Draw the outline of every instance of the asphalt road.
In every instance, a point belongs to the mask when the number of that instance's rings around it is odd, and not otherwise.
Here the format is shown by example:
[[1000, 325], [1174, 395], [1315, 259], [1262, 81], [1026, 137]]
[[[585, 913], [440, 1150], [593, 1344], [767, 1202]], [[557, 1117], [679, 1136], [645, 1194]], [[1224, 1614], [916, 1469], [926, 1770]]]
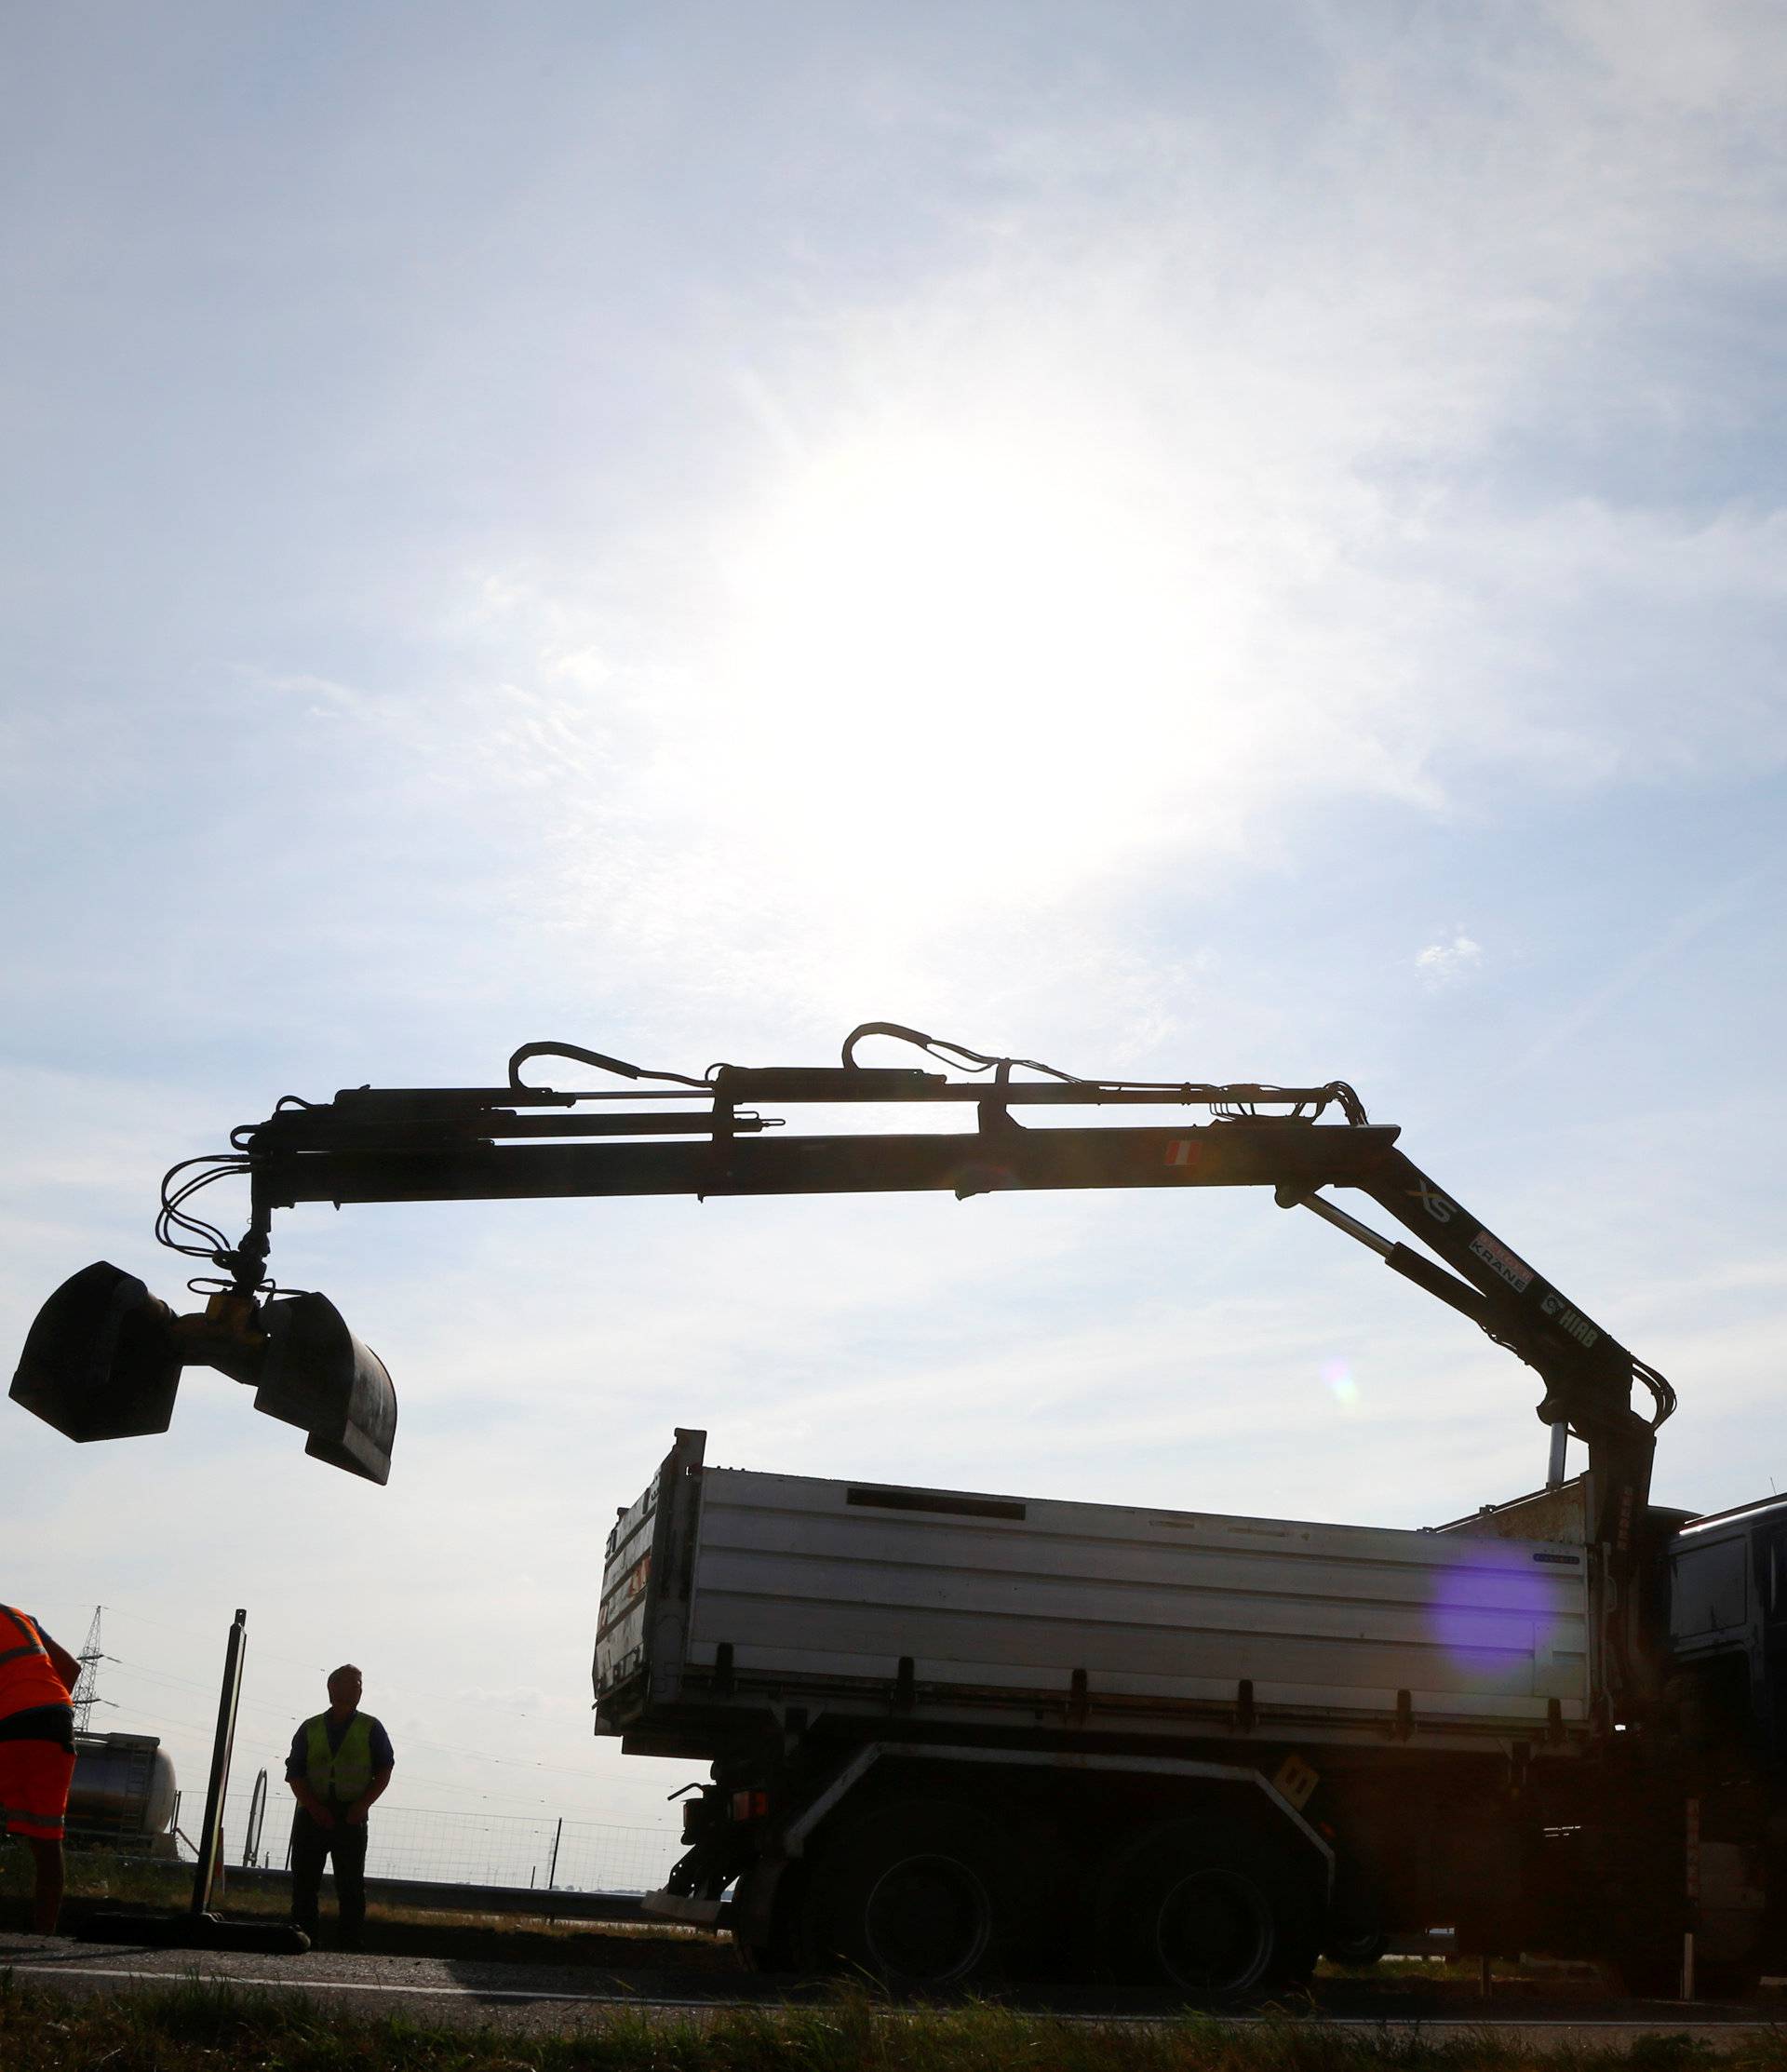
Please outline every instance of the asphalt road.
[[[564, 2033], [609, 2021], [622, 2009], [667, 2016], [699, 2015], [723, 2008], [822, 1998], [825, 1989], [794, 1982], [647, 1963], [615, 1970], [316, 1951], [298, 1958], [155, 1949], [127, 1943], [94, 1944], [0, 1933], [0, 1968], [35, 1985], [74, 1994], [126, 1994], [179, 1980], [228, 1981], [243, 1987], [295, 1991], [369, 2012], [404, 2012], [418, 2021], [478, 2023], [519, 2033]], [[1336, 2025], [1428, 2035], [1491, 2027], [1541, 2048], [1619, 2046], [1647, 2034], [1686, 2034], [1718, 2046], [1787, 2026], [1787, 2000], [1773, 1997], [1747, 2007], [1538, 1997], [1530, 1983], [1485, 2000], [1459, 1989], [1419, 1999], [1358, 1981], [1325, 1981], [1310, 2019]], [[1082, 2021], [1161, 2019], [1175, 2011], [1156, 1998], [1081, 1994], [1027, 1997], [1023, 2004]]]

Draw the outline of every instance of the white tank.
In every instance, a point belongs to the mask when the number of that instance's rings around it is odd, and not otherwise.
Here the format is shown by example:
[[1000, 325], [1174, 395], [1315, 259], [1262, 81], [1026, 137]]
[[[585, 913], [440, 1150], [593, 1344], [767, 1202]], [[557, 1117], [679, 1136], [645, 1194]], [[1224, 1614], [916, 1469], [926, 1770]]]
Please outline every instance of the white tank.
[[152, 1840], [166, 1834], [173, 1815], [176, 1794], [174, 1763], [155, 1736], [115, 1732], [101, 1735], [76, 1733], [76, 1766], [70, 1792], [67, 1823], [70, 1839], [76, 1843]]

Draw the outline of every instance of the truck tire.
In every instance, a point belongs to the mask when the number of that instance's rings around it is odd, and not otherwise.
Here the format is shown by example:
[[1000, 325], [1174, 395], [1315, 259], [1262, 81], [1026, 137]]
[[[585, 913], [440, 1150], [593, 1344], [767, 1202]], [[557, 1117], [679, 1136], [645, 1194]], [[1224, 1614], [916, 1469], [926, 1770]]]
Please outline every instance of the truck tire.
[[1244, 1999], [1282, 1985], [1305, 1983], [1313, 1966], [1319, 1942], [1317, 1910], [1273, 1850], [1243, 1825], [1179, 1819], [1147, 1830], [1120, 1850], [1104, 1867], [1095, 1899], [1095, 1919], [1102, 1958], [1115, 1974], [1167, 1987], [1196, 2000], [1224, 2004]]
[[960, 1989], [1001, 1964], [1014, 1940], [1020, 1900], [1006, 1871], [997, 1828], [973, 1809], [940, 1800], [905, 1799], [888, 1803], [827, 1837], [813, 1856], [802, 1905], [801, 1956], [816, 1969], [845, 1965], [901, 1990]]

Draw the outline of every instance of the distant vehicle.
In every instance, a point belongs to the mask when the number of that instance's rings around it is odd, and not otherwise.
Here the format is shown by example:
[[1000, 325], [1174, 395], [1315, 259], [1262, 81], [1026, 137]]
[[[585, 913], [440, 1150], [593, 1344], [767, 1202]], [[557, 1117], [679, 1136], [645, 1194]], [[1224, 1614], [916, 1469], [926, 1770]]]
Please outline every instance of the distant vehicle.
[[130, 1853], [174, 1857], [177, 1848], [173, 1823], [178, 1793], [174, 1763], [155, 1736], [114, 1732], [104, 1734], [76, 1733], [76, 1761], [67, 1812], [68, 1839], [73, 1847], [117, 1847]]

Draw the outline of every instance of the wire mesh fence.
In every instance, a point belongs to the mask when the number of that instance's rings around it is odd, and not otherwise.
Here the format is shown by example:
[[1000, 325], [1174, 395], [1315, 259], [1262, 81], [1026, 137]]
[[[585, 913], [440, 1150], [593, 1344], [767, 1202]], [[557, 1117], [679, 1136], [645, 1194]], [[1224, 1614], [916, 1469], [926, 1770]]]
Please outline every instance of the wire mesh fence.
[[181, 1854], [173, 1837], [148, 1833], [137, 1808], [82, 1811], [78, 1817], [72, 1811], [65, 1824], [65, 1840], [70, 1848], [111, 1850], [126, 1854]]
[[[366, 1870], [368, 1877], [583, 1891], [638, 1892], [661, 1887], [682, 1847], [679, 1829], [415, 1809], [374, 1809], [369, 1816]], [[289, 1817], [284, 1812], [269, 1818], [258, 1859], [275, 1867], [289, 1864]], [[226, 1818], [226, 1862], [242, 1861], [244, 1831]]]

